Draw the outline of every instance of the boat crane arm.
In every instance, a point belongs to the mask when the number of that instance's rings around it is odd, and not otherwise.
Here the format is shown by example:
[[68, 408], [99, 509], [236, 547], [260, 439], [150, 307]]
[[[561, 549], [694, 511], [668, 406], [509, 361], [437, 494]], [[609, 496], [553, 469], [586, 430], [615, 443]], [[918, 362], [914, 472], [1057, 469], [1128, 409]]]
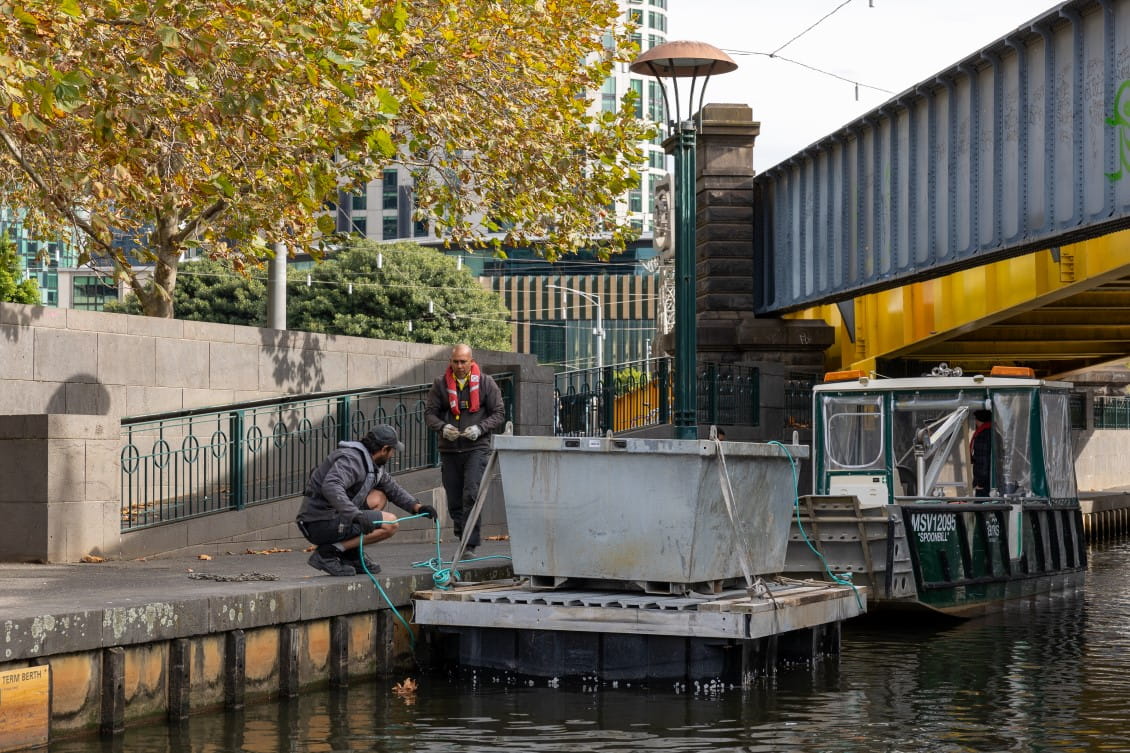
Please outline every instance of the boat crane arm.
[[[958, 428], [962, 426], [970, 410], [968, 406], [961, 406], [944, 416], [932, 422], [928, 422], [916, 432], [914, 446], [919, 496], [929, 496], [940, 472], [944, 461], [948, 456], [959, 436]], [[927, 458], [930, 459], [929, 469], [925, 466]], [[938, 452], [940, 446], [942, 451]]]

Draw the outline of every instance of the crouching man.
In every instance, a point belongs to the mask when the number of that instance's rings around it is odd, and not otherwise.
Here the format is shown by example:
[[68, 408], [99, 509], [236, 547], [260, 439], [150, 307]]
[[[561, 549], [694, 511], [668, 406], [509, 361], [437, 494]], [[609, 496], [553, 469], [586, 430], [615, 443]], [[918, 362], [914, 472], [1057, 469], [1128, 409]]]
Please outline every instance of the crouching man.
[[377, 425], [358, 442], [344, 441], [310, 474], [296, 522], [306, 539], [317, 547], [307, 562], [313, 567], [334, 576], [352, 576], [367, 571], [372, 574], [380, 573], [380, 566], [364, 556], [360, 547], [363, 541], [365, 552], [372, 545], [392, 537], [398, 531], [397, 516], [384, 510], [390, 501], [410, 514], [422, 513], [435, 520], [437, 514], [434, 507], [421, 504], [393, 479], [385, 467], [394, 452], [404, 450], [395, 429], [387, 425]]

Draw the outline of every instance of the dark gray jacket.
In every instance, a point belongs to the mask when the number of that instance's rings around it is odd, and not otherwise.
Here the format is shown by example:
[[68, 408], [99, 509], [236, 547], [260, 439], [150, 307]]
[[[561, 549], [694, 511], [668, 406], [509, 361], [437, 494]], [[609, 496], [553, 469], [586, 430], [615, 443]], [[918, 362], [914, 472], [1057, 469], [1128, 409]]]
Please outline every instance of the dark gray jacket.
[[[438, 445], [439, 452], [463, 452], [473, 449], [490, 448], [490, 434], [502, 428], [505, 421], [505, 408], [498, 384], [488, 375], [482, 372], [479, 385], [480, 411], [463, 410], [457, 419], [451, 412], [444, 375], [437, 378], [427, 396], [425, 408], [425, 421], [428, 427], [439, 434]], [[461, 431], [473, 425], [478, 425], [482, 432], [479, 438], [473, 442], [461, 437], [453, 442], [443, 438], [442, 429], [447, 424], [451, 424]], [[468, 403], [470, 384], [469, 380], [465, 388], [458, 390], [458, 399], [461, 405]]]
[[367, 450], [359, 442], [342, 442], [310, 475], [297, 519], [303, 523], [317, 521], [349, 520], [359, 511], [369, 491], [375, 488], [385, 493], [389, 501], [409, 513], [413, 513], [417, 500], [395, 481], [384, 466], [375, 467]]

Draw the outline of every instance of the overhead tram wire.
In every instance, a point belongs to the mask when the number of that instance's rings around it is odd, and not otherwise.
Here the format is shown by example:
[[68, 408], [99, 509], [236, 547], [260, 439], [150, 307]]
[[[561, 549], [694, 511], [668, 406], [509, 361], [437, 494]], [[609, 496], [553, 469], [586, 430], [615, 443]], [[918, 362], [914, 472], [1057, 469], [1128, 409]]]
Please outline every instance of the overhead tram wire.
[[845, 0], [816, 21], [786, 41], [771, 52], [764, 52], [729, 49], [722, 49], [729, 55], [760, 56], [789, 63], [828, 77], [851, 84], [855, 87], [856, 99], [860, 88], [868, 89], [890, 95], [895, 92], [876, 86], [857, 81], [797, 60], [780, 55], [781, 51], [819, 26], [852, 2], [854, 0]]
[[844, 0], [840, 4], [808, 27], [781, 45], [775, 50], [767, 55], [771, 58], [776, 57], [779, 52], [817, 27], [833, 15], [848, 5], [853, 0]]
[[777, 54], [756, 51], [738, 50], [726, 48], [722, 50], [730, 55], [749, 56], [758, 56], [789, 63], [837, 80], [854, 85], [857, 90], [862, 88], [894, 96], [895, 92], [881, 87], [857, 81], [835, 73], [821, 69], [809, 64]]

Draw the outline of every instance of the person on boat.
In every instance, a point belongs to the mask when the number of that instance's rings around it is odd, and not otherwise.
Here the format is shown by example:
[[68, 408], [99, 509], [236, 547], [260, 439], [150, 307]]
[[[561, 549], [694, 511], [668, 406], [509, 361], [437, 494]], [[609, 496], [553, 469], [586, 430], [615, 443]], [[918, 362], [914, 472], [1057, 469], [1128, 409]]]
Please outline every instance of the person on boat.
[[308, 560], [310, 566], [334, 576], [350, 576], [367, 573], [375, 575], [380, 572], [380, 566], [363, 555], [369, 546], [392, 537], [398, 531], [397, 516], [384, 510], [389, 501], [411, 514], [421, 513], [434, 520], [438, 514], [433, 506], [421, 504], [392, 478], [385, 466], [395, 451], [404, 450], [393, 426], [377, 425], [358, 442], [342, 441], [310, 475], [297, 518], [297, 524], [304, 537], [317, 547]]
[[991, 476], [992, 462], [991, 458], [992, 438], [992, 412], [986, 409], [980, 409], [973, 412], [975, 424], [973, 435], [970, 442], [970, 454], [972, 466], [972, 476], [974, 497], [988, 497], [991, 484]]

